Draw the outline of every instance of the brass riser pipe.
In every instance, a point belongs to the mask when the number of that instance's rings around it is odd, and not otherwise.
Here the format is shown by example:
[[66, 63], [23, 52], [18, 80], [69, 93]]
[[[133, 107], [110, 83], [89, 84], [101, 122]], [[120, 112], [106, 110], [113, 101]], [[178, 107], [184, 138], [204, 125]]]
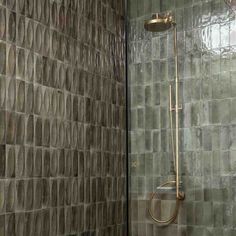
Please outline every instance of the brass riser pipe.
[[[176, 118], [175, 137], [176, 145], [175, 149], [176, 160], [175, 158], [176, 166], [176, 199], [183, 200], [184, 198], [184, 193], [179, 191], [180, 189], [180, 179], [179, 172], [180, 174], [179, 157], [179, 111], [182, 110], [182, 106], [179, 105], [179, 77], [178, 58], [177, 38], [177, 28], [175, 22], [174, 25], [174, 45], [175, 65], [175, 97], [176, 95], [175, 102], [175, 107], [174, 112], [175, 110]], [[172, 99], [172, 98], [173, 97], [169, 98]]]
[[[178, 68], [178, 61], [177, 42], [177, 29], [175, 24], [174, 29], [174, 46], [175, 64], [175, 95], [176, 97], [175, 102], [176, 100], [175, 109], [176, 119], [175, 136], [176, 136], [175, 139], [176, 143], [175, 147], [176, 151], [175, 152], [176, 158], [175, 163], [176, 161], [176, 198], [179, 199], [179, 87]], [[172, 99], [171, 97], [170, 99]]]

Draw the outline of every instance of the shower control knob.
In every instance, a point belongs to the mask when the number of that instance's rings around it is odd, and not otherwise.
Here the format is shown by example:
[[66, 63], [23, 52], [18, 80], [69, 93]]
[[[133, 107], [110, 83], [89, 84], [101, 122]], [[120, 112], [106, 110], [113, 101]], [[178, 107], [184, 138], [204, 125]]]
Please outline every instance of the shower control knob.
[[152, 13], [152, 19], [158, 19], [159, 15], [158, 13], [154, 13], [153, 15]]
[[182, 201], [183, 200], [185, 199], [185, 193], [183, 192], [179, 192], [179, 194], [178, 199]]

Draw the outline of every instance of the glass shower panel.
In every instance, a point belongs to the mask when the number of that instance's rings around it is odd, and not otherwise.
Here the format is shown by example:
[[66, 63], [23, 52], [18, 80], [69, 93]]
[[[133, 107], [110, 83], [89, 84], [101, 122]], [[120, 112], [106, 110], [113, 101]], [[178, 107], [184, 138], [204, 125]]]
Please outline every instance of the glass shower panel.
[[[129, 104], [129, 158], [130, 236], [157, 236], [176, 235], [181, 236], [236, 235], [235, 225], [236, 205], [235, 167], [236, 157], [236, 114], [235, 110], [236, 104], [236, 22], [234, 13], [230, 10], [223, 0], [203, 1], [199, 0], [171, 1], [140, 1], [128, 0], [128, 82]], [[166, 227], [160, 227], [150, 217], [148, 212], [150, 196], [160, 184], [175, 177], [175, 171], [171, 146], [171, 132], [169, 118], [169, 84], [173, 84], [175, 77], [175, 69], [173, 47], [173, 30], [159, 33], [152, 33], [144, 30], [144, 21], [150, 19], [152, 14], [159, 12], [171, 12], [177, 24], [180, 91], [179, 98], [183, 109], [180, 112], [180, 176], [186, 196], [181, 205], [178, 217], [173, 223]], [[154, 213], [161, 218], [168, 218], [173, 210], [175, 203], [175, 195], [168, 193], [160, 195], [162, 201], [156, 200], [152, 205]]]

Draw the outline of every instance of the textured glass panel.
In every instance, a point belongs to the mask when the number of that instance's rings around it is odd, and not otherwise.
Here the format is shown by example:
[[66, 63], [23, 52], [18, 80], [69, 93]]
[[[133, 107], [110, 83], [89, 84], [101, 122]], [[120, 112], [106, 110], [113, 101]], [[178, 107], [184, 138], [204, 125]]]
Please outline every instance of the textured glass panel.
[[[129, 30], [128, 46], [129, 94], [137, 94], [136, 97], [131, 97], [130, 109], [132, 110], [129, 142], [133, 144], [129, 151], [132, 158], [129, 178], [131, 186], [129, 194], [131, 198], [131, 235], [163, 236], [172, 235], [184, 236], [217, 235], [234, 235], [235, 220], [231, 220], [235, 217], [235, 180], [234, 176], [235, 164], [236, 137], [235, 126], [236, 119], [235, 102], [236, 91], [235, 62], [235, 19], [234, 15], [225, 4], [223, 0], [205, 1], [201, 0], [149, 1], [142, 2], [130, 0], [128, 4], [132, 13], [136, 7], [135, 15], [127, 15], [132, 19]], [[178, 220], [173, 224], [165, 228], [159, 228], [150, 218], [148, 213], [142, 214], [145, 207], [147, 212], [149, 196], [160, 184], [173, 177], [173, 165], [169, 118], [169, 83], [174, 80], [173, 31], [158, 33], [144, 32], [143, 21], [151, 18], [151, 13], [168, 11], [172, 12], [177, 24], [178, 36], [180, 87], [180, 102], [184, 108], [180, 112], [180, 152], [181, 176], [186, 196], [180, 209]], [[165, 201], [153, 203], [157, 214], [168, 217], [174, 201], [170, 201], [170, 196], [165, 196]], [[147, 10], [152, 3], [152, 12], [140, 10], [144, 5]], [[161, 208], [161, 214], [157, 210]], [[135, 80], [138, 85], [134, 84]]]

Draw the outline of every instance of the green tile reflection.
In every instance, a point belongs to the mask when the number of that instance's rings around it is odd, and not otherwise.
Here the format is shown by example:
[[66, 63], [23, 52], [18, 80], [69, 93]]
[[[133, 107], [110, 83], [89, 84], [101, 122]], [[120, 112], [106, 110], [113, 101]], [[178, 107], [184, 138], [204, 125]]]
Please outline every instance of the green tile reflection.
[[[236, 219], [236, 209], [235, 205], [236, 197], [235, 177], [236, 165], [236, 69], [236, 42], [232, 36], [236, 23], [235, 19], [230, 14], [223, 0], [191, 0], [139, 1], [129, 0], [131, 9], [129, 14], [132, 19], [132, 28], [130, 25], [130, 32], [129, 45], [135, 45], [127, 50], [132, 56], [128, 66], [129, 70], [128, 80], [130, 85], [129, 89], [131, 106], [131, 131], [130, 141], [133, 145], [130, 151], [132, 155], [136, 154], [139, 165], [136, 169], [132, 167], [130, 174], [131, 184], [130, 195], [133, 201], [140, 201], [135, 210], [139, 218], [132, 216], [130, 222], [138, 229], [133, 231], [131, 236], [140, 235], [152, 236], [157, 235], [167, 236], [171, 235], [184, 236], [231, 236], [235, 235]], [[180, 113], [181, 165], [182, 179], [186, 194], [186, 198], [181, 207], [178, 224], [174, 224], [164, 229], [160, 229], [149, 219], [148, 214], [144, 214], [145, 202], [159, 184], [172, 177], [173, 169], [169, 117], [169, 83], [174, 81], [173, 32], [153, 33], [146, 32], [143, 28], [143, 19], [149, 19], [152, 13], [159, 11], [161, 6], [163, 11], [172, 11], [176, 19], [178, 32], [179, 65], [180, 81], [180, 103], [183, 104], [183, 109]], [[161, 214], [166, 215], [172, 204], [167, 200], [162, 202], [167, 210]]]

